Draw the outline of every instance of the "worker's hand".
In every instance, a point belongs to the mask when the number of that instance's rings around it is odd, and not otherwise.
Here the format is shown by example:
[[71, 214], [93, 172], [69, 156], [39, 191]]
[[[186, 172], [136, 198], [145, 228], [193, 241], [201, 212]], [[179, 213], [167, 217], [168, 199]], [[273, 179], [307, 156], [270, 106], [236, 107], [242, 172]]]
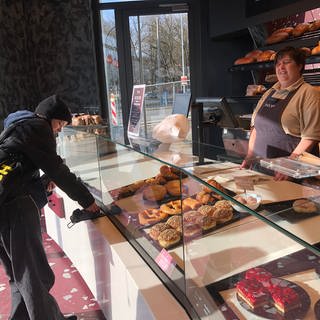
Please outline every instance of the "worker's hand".
[[100, 211], [100, 207], [95, 203], [97, 202], [93, 202], [91, 205], [84, 209], [87, 211], [92, 212], [94, 212], [92, 213]]
[[245, 158], [242, 162], [240, 166], [240, 169], [252, 169], [254, 161], [254, 159], [250, 158], [252, 159], [248, 158]]

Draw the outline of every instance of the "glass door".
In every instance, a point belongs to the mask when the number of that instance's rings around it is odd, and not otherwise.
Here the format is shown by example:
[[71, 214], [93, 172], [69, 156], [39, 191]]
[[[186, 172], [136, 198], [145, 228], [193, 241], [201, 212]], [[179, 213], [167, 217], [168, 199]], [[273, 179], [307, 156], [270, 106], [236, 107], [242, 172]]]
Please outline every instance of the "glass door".
[[111, 137], [119, 141], [120, 136], [125, 138], [130, 108], [132, 89], [134, 85], [145, 84], [146, 86], [141, 125], [141, 136], [150, 137], [153, 126], [174, 111], [176, 101], [183, 102], [190, 100], [190, 79], [188, 13], [187, 7], [179, 5], [174, 11], [172, 6], [168, 7], [161, 7], [132, 10], [128, 7], [100, 10], [100, 18], [104, 73], [103, 77], [105, 84], [105, 92]]
[[167, 116], [173, 113], [174, 106], [177, 100], [177, 95], [185, 94], [190, 100], [190, 75], [189, 52], [188, 27], [188, 12], [182, 12], [180, 13], [152, 14], [146, 15], [135, 15], [129, 16], [130, 44], [131, 59], [133, 74], [133, 85], [146, 84], [143, 114], [142, 128], [141, 135], [145, 137], [150, 137], [153, 127]]

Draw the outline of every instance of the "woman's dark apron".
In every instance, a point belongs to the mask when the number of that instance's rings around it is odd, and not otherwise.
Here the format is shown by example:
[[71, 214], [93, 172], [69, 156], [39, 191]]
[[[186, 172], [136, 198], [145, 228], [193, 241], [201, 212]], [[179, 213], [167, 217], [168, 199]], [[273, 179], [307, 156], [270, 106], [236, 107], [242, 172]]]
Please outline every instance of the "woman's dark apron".
[[272, 158], [289, 156], [299, 143], [302, 138], [286, 134], [281, 125], [281, 117], [288, 103], [299, 88], [295, 89], [297, 90], [292, 91], [283, 99], [272, 98], [272, 96], [275, 90], [271, 90], [271, 91], [258, 111], [256, 116], [254, 125], [256, 132], [256, 138], [254, 148], [254, 152], [256, 156], [264, 158]]

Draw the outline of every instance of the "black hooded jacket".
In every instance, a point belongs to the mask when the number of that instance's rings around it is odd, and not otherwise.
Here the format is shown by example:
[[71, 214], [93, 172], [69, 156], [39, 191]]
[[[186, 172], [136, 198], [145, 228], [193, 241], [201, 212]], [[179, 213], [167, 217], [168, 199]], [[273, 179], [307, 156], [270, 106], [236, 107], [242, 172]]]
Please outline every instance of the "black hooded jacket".
[[11, 121], [6, 123], [9, 127], [13, 122], [17, 123], [15, 128], [8, 138], [1, 144], [0, 148], [4, 151], [23, 155], [23, 182], [9, 194], [9, 199], [13, 199], [17, 196], [23, 194], [32, 194], [36, 190], [39, 192], [44, 192], [44, 189], [40, 191], [39, 168], [61, 189], [72, 199], [78, 202], [82, 207], [86, 208], [94, 202], [94, 199], [88, 190], [69, 169], [63, 162], [63, 161], [56, 151], [56, 140], [51, 127], [50, 119], [46, 119], [35, 115], [31, 117], [20, 111], [18, 116], [11, 114]]

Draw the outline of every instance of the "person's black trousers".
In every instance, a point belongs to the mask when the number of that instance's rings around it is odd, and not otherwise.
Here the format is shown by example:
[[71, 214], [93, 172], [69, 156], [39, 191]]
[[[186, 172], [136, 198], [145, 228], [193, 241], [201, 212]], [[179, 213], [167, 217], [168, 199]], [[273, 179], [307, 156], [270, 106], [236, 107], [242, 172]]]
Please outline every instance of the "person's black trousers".
[[54, 275], [48, 263], [42, 242], [39, 211], [34, 202], [30, 196], [19, 197], [8, 203], [0, 206], [0, 259], [4, 266], [9, 279], [12, 298], [12, 306], [10, 319], [15, 320], [59, 320], [66, 319], [62, 314], [54, 298], [48, 293], [54, 283]]

